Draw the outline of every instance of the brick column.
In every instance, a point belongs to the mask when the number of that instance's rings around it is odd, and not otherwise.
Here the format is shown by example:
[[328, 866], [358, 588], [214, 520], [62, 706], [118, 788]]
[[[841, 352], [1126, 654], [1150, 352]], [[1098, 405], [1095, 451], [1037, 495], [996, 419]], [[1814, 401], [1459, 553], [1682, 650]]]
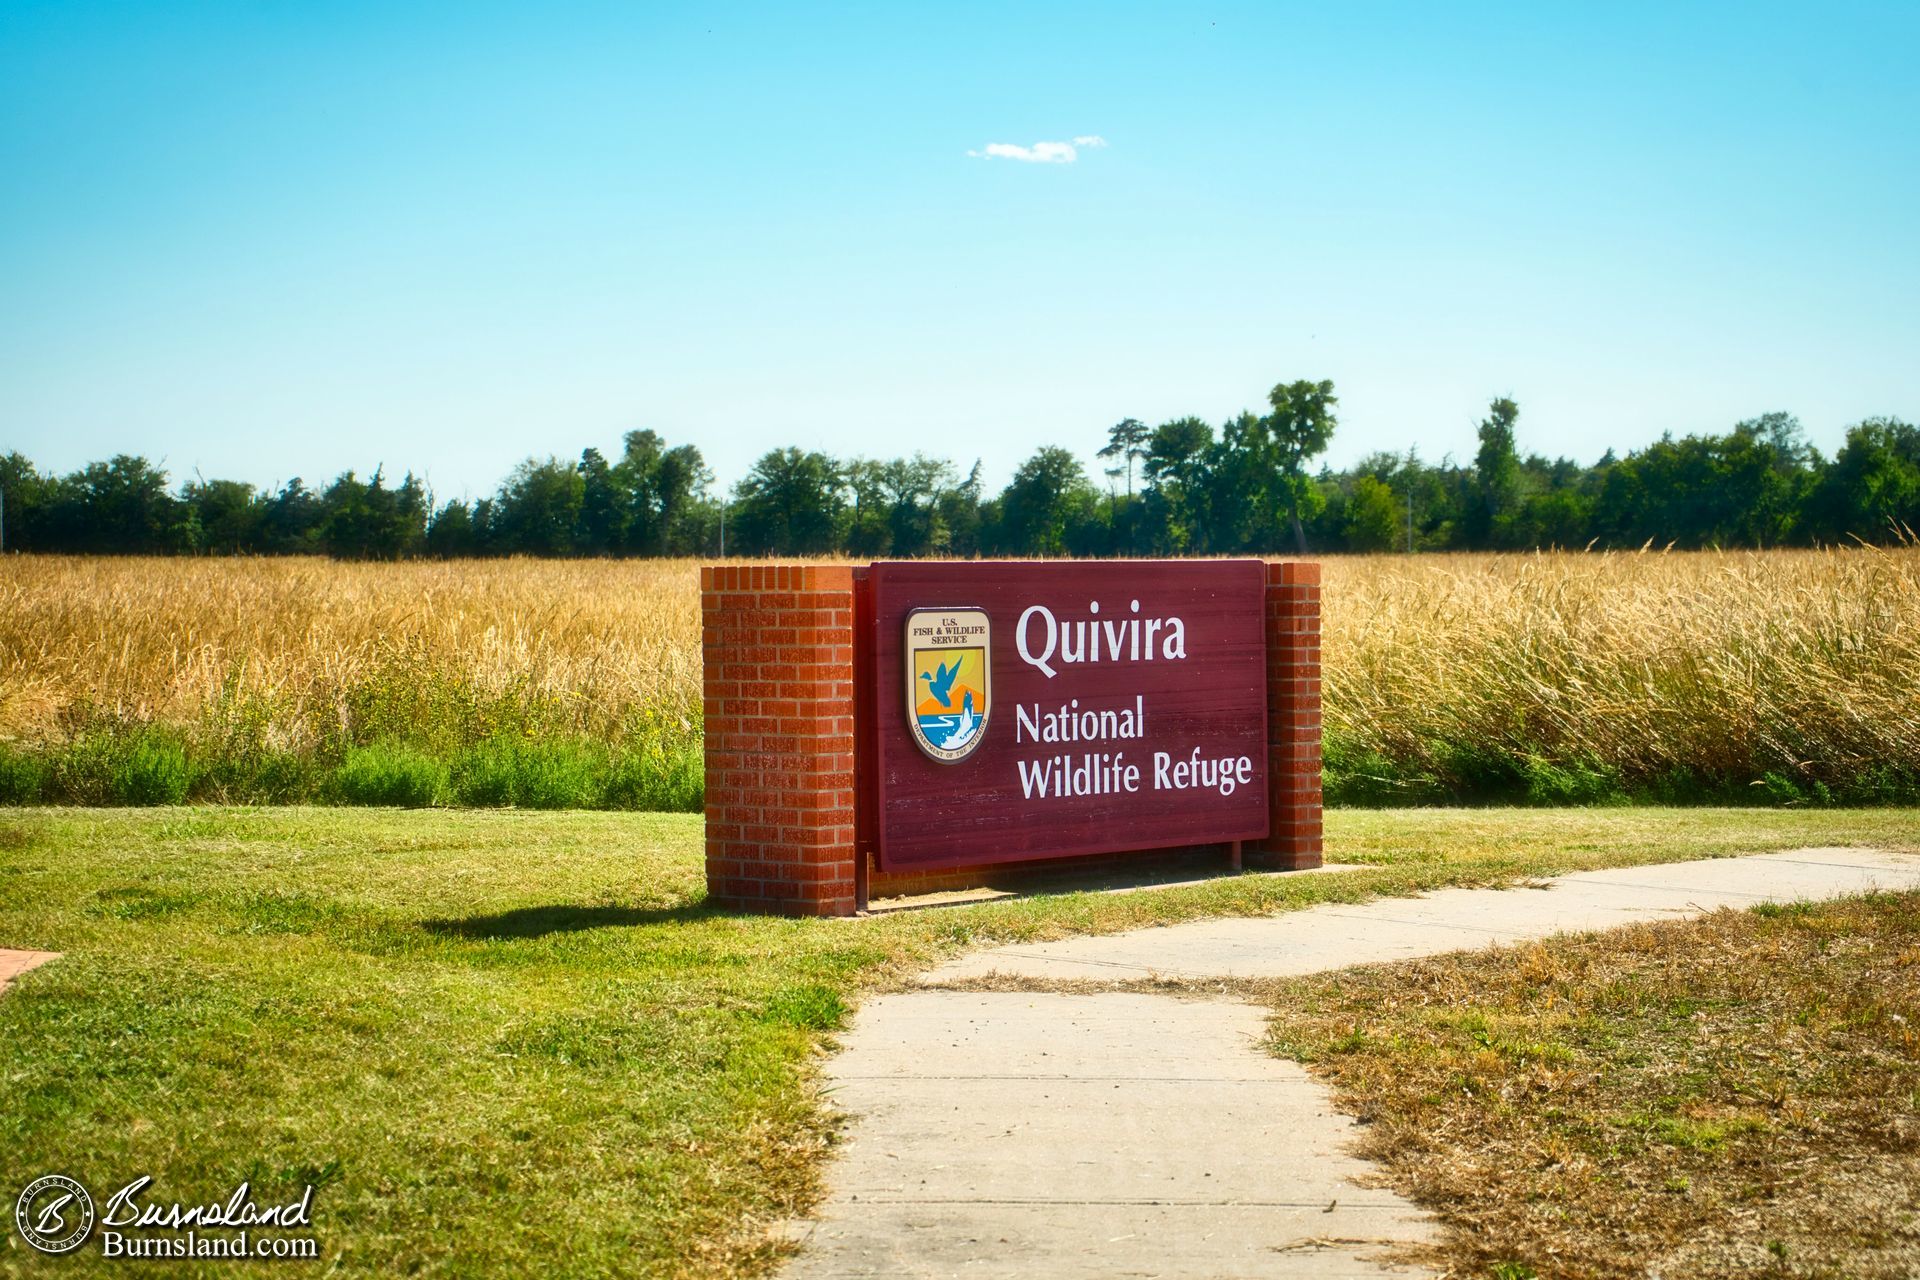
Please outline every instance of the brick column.
[[847, 566], [704, 566], [702, 576], [706, 798], [706, 861], [709, 901], [723, 908], [798, 915], [844, 915], [853, 913], [855, 864], [853, 570]]
[[1267, 564], [1266, 601], [1270, 836], [1246, 850], [1247, 864], [1284, 869], [1305, 869], [1322, 865], [1322, 732], [1320, 662], [1320, 564], [1291, 561]]

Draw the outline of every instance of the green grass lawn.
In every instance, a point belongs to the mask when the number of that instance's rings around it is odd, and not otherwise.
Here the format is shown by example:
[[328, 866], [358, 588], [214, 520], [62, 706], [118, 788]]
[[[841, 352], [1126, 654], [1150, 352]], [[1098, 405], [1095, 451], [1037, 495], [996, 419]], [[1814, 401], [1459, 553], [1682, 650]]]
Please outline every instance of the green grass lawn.
[[[767, 1269], [780, 1255], [765, 1224], [809, 1205], [830, 1135], [812, 1091], [815, 1058], [858, 999], [961, 947], [1290, 907], [1574, 869], [1818, 844], [1914, 847], [1920, 825], [1909, 810], [1401, 810], [1329, 814], [1329, 858], [1367, 866], [1349, 875], [1235, 878], [1124, 895], [1063, 894], [850, 921], [787, 921], [713, 914], [703, 907], [698, 817], [569, 812], [186, 808], [151, 810], [10, 810], [0, 817], [0, 945], [65, 952], [0, 999], [0, 1202], [40, 1172], [63, 1171], [101, 1189], [150, 1173], [165, 1200], [214, 1196], [246, 1177], [267, 1192], [321, 1182], [314, 1209], [324, 1264], [264, 1263], [261, 1273], [492, 1274], [738, 1274]], [[31, 1253], [7, 1227], [0, 1274], [66, 1274], [102, 1265], [94, 1252], [53, 1260]], [[232, 1275], [246, 1266], [214, 1261], [202, 1273]]]

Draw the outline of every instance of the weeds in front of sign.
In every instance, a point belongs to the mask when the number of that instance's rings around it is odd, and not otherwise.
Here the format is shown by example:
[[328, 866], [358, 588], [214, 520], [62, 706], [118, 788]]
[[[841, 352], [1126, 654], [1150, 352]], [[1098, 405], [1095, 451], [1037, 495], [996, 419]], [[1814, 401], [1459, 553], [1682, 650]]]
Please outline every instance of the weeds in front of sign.
[[1912, 1276], [1917, 1253], [1909, 1210], [1920, 1187], [1920, 894], [1906, 893], [1738, 912], [1538, 943], [1524, 950], [1473, 953], [1264, 986], [1262, 996], [1276, 1011], [1274, 1046], [1332, 1082], [1343, 1109], [1363, 1118], [1361, 1153], [1384, 1163], [1395, 1186], [1440, 1214], [1446, 1228], [1438, 1263], [1457, 1275], [1559, 1274], [1574, 1258], [1583, 1277], [1768, 1275], [1789, 1258], [1788, 1275]]
[[148, 806], [188, 802], [307, 803], [417, 807], [435, 806], [617, 809], [697, 813], [705, 796], [701, 751], [692, 734], [664, 739], [643, 733], [615, 747], [589, 739], [497, 735], [453, 750], [449, 759], [405, 739], [383, 738], [364, 744], [342, 744], [326, 752], [269, 751], [202, 740], [180, 731], [148, 726], [93, 727], [66, 744], [32, 750], [0, 744], [0, 803], [23, 805], [42, 803]]
[[335, 795], [344, 803], [406, 807], [428, 807], [442, 802], [448, 793], [451, 772], [444, 763], [398, 743], [382, 742], [350, 749], [330, 780]]

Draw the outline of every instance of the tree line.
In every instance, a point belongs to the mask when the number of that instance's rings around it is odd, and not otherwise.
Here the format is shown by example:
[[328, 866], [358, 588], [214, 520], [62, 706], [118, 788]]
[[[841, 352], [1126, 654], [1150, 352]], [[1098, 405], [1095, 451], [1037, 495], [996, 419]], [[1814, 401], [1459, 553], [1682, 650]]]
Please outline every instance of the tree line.
[[1588, 464], [1518, 450], [1519, 405], [1504, 396], [1490, 402], [1471, 462], [1376, 452], [1346, 470], [1311, 466], [1333, 439], [1338, 401], [1331, 381], [1297, 381], [1274, 386], [1264, 412], [1244, 411], [1217, 425], [1189, 416], [1151, 426], [1130, 417], [1112, 427], [1100, 449], [1103, 487], [1066, 448], [1040, 447], [997, 495], [984, 493], [978, 461], [963, 475], [949, 459], [845, 459], [794, 446], [767, 452], [729, 493], [718, 495], [698, 447], [669, 444], [654, 431], [627, 432], [617, 459], [587, 448], [576, 461], [528, 458], [487, 498], [437, 503], [421, 479], [344, 473], [319, 490], [297, 478], [268, 491], [238, 481], [193, 479], [172, 490], [165, 470], [127, 454], [63, 475], [42, 474], [17, 451], [0, 458], [0, 533], [8, 550], [94, 553], [323, 554], [346, 558], [499, 556], [844, 555], [860, 556], [1119, 555], [1671, 546], [1763, 547], [1911, 540], [1920, 522], [1920, 429], [1891, 417], [1856, 423], [1831, 459], [1809, 444], [1793, 415], [1772, 412], [1721, 432], [1666, 436], [1644, 448]]

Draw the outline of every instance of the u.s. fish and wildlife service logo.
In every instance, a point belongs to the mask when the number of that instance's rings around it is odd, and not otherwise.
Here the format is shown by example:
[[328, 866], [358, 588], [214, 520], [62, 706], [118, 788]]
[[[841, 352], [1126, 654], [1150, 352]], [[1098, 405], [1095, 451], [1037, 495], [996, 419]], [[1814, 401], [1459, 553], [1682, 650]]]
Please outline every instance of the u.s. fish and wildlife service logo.
[[983, 739], [990, 715], [991, 631], [987, 614], [981, 609], [925, 608], [913, 610], [906, 619], [905, 674], [906, 718], [918, 747], [933, 760], [943, 763], [956, 763], [968, 757]]

